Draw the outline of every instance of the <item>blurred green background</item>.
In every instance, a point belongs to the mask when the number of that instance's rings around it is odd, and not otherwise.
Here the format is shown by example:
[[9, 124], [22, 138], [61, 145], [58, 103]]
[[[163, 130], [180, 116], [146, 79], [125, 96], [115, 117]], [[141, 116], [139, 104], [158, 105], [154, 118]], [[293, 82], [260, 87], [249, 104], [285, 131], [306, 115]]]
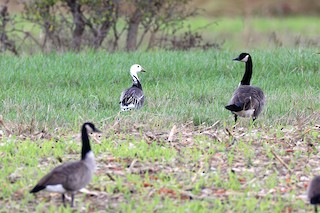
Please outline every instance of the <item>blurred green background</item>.
[[[245, 49], [259, 49], [279, 47], [298, 48], [320, 48], [320, 0], [272, 0], [268, 1], [262, 0], [194, 0], [189, 3], [190, 10], [194, 8], [199, 8], [198, 15], [187, 20], [185, 27], [189, 27], [195, 31], [199, 31], [205, 41], [218, 43], [224, 49], [240, 50]], [[17, 4], [18, 0], [9, 0], [9, 11], [15, 13], [21, 11], [21, 5]], [[0, 0], [1, 4], [6, 0]]]

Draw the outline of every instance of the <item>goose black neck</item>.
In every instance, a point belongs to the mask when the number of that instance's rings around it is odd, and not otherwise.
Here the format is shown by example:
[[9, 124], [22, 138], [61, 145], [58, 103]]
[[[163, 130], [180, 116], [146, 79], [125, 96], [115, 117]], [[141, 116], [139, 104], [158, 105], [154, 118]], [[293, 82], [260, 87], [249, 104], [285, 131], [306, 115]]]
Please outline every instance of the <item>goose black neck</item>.
[[241, 81], [241, 85], [250, 85], [250, 83], [252, 75], [252, 65], [253, 67], [252, 63], [251, 56], [249, 56], [247, 61], [246, 63], [245, 72], [243, 77]]
[[139, 80], [136, 76], [132, 76], [133, 84], [133, 85], [131, 86], [136, 87], [142, 90], [142, 86]]
[[86, 154], [90, 151], [91, 151], [90, 143], [89, 138], [86, 127], [85, 128], [85, 124], [82, 128], [82, 145], [81, 160], [85, 160], [86, 156]]

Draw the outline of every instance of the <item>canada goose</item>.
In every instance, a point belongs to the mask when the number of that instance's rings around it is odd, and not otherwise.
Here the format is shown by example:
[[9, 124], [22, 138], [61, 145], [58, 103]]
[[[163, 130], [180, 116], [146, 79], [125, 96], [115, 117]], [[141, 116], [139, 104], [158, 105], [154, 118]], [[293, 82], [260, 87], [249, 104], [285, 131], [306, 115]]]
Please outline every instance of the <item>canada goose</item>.
[[36, 193], [42, 190], [53, 192], [57, 192], [62, 194], [62, 200], [65, 207], [65, 193], [70, 192], [71, 194], [71, 207], [73, 207], [74, 201], [74, 197], [75, 193], [87, 185], [91, 180], [96, 167], [94, 155], [91, 149], [89, 140], [88, 133], [95, 132], [100, 132], [93, 124], [88, 122], [83, 124], [82, 129], [82, 145], [81, 160], [73, 162], [68, 162], [56, 167], [50, 172], [41, 179], [37, 184], [29, 193]]
[[120, 103], [119, 101], [121, 111], [125, 111], [133, 109], [138, 109], [142, 107], [144, 103], [144, 95], [140, 81], [137, 74], [140, 72], [146, 72], [142, 66], [138, 64], [135, 64], [131, 66], [130, 70], [130, 74], [132, 78], [133, 83], [131, 87], [123, 91], [120, 97]]
[[241, 81], [238, 87], [235, 91], [232, 98], [228, 104], [225, 108], [229, 110], [233, 113], [235, 118], [236, 123], [238, 116], [243, 117], [252, 117], [253, 121], [256, 119], [261, 112], [265, 103], [265, 97], [263, 92], [260, 88], [250, 85], [250, 81], [252, 76], [252, 61], [251, 56], [247, 53], [241, 53], [238, 57], [232, 60], [239, 61], [247, 63], [246, 64], [245, 72]]
[[308, 187], [307, 191], [307, 195], [310, 202], [310, 204], [314, 205], [314, 211], [317, 212], [317, 205], [320, 204], [320, 176], [315, 176], [311, 181]]

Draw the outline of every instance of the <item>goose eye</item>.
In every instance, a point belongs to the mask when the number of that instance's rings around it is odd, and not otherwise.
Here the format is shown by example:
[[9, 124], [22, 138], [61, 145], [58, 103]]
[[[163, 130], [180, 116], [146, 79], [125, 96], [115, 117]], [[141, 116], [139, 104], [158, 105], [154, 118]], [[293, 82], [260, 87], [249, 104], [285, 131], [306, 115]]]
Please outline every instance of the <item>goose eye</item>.
[[138, 65], [137, 67], [139, 68], [141, 66]]

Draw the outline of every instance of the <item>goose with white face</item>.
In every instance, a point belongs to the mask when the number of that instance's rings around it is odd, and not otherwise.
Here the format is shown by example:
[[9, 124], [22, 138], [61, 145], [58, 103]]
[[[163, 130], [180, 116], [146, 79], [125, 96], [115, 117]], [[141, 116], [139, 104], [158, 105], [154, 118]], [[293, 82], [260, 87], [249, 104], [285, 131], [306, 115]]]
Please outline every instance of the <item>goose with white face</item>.
[[133, 79], [134, 75], [139, 81], [138, 75], [137, 74], [141, 72], [146, 72], [144, 68], [140, 65], [139, 64], [135, 64], [131, 66], [130, 70], [130, 74], [132, 77]]
[[140, 109], [144, 104], [144, 99], [145, 99], [141, 83], [139, 78], [138, 77], [138, 73], [142, 72], [146, 72], [144, 68], [140, 65], [139, 64], [135, 64], [131, 66], [130, 70], [130, 74], [132, 78], [133, 83], [131, 87], [127, 89], [122, 92], [120, 98], [120, 103], [119, 101], [121, 111], [128, 111], [134, 109]]

